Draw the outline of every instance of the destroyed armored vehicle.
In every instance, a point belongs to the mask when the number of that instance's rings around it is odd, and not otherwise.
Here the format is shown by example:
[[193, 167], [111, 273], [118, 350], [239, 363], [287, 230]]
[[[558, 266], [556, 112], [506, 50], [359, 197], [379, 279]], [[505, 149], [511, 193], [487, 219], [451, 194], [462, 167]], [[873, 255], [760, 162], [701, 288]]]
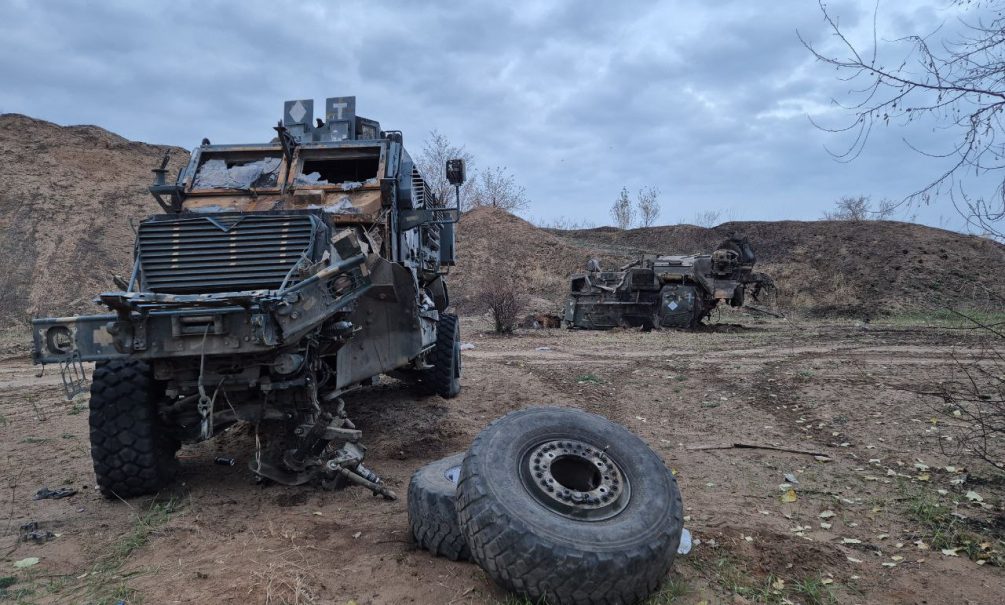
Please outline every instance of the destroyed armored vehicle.
[[771, 280], [763, 274], [754, 273], [755, 255], [746, 238], [731, 237], [717, 247], [712, 254], [681, 256], [661, 256], [647, 255], [614, 271], [603, 271], [596, 259], [589, 260], [586, 272], [571, 276], [571, 292], [565, 304], [563, 321], [568, 328], [607, 329], [618, 327], [665, 328], [695, 328], [723, 301], [734, 307], [742, 306], [748, 293], [756, 299], [763, 288], [771, 286]]
[[[119, 289], [97, 296], [110, 314], [38, 319], [33, 322], [34, 363], [60, 363], [69, 396], [82, 389], [83, 362], [97, 362], [90, 390], [91, 451], [99, 489], [110, 498], [155, 492], [172, 479], [179, 445], [208, 439], [240, 421], [249, 422], [257, 444], [248, 466], [261, 477], [292, 486], [315, 480], [334, 486], [354, 482], [390, 498], [395, 496], [365, 465], [361, 433], [347, 417], [341, 395], [390, 372], [424, 392], [453, 398], [460, 389], [459, 331], [456, 317], [446, 313], [449, 300], [445, 276], [454, 261], [454, 231], [459, 209], [435, 198], [403, 145], [400, 131], [382, 131], [377, 122], [355, 115], [355, 97], [327, 98], [325, 120], [313, 120], [313, 100], [288, 101], [272, 143], [217, 146], [204, 139], [173, 184], [166, 182], [167, 158], [155, 172], [151, 193], [165, 212], [139, 222], [131, 277], [115, 279]], [[464, 181], [463, 161], [447, 161], [447, 178], [457, 187]]]

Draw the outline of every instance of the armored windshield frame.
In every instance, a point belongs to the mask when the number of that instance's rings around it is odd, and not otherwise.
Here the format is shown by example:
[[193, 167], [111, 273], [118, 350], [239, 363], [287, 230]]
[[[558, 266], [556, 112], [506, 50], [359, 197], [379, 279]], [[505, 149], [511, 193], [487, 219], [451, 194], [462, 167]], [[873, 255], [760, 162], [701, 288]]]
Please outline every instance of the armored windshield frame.
[[[291, 185], [296, 188], [306, 187], [311, 189], [344, 190], [343, 183], [358, 182], [361, 189], [380, 189], [379, 181], [386, 174], [387, 146], [383, 140], [369, 140], [356, 142], [344, 142], [334, 145], [330, 143], [306, 143], [298, 147], [294, 155]], [[364, 178], [318, 183], [300, 182], [299, 177], [312, 173], [304, 168], [311, 162], [338, 161], [357, 161], [365, 160], [377, 161], [374, 173]]]
[[[197, 148], [193, 153], [184, 173], [183, 186], [186, 194], [197, 195], [218, 195], [252, 190], [259, 193], [279, 193], [282, 185], [286, 180], [288, 169], [281, 146], [277, 145], [208, 145]], [[275, 186], [247, 188], [235, 187], [200, 187], [196, 186], [198, 172], [208, 161], [216, 159], [228, 160], [233, 159], [242, 161], [247, 160], [255, 161], [255, 159], [273, 158], [280, 159]]]

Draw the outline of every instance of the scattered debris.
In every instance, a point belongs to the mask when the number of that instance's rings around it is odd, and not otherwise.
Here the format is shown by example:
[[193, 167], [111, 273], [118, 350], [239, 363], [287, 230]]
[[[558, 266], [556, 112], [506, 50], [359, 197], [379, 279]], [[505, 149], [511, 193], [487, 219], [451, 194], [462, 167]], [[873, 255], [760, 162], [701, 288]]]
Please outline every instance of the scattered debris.
[[976, 492], [970, 489], [964, 496], [970, 501], [979, 503], [984, 501], [983, 497]]
[[17, 569], [23, 569], [31, 567], [39, 563], [41, 558], [35, 557], [29, 557], [14, 562], [13, 567]]
[[677, 550], [677, 554], [682, 555], [688, 555], [692, 548], [692, 539], [690, 531], [685, 528], [682, 531], [679, 545]]
[[33, 497], [33, 500], [54, 499], [60, 499], [73, 496], [77, 493], [77, 490], [69, 487], [64, 487], [53, 490], [51, 490], [45, 486], [37, 491]]
[[41, 544], [57, 536], [49, 530], [40, 530], [37, 521], [31, 521], [20, 526], [20, 540], [24, 542], [33, 542]]
[[460, 350], [463, 351], [468, 350], [472, 350], [476, 348], [476, 344], [469, 342], [462, 342], [460, 345]]
[[236, 460], [234, 458], [226, 457], [216, 457], [214, 460], [215, 464], [223, 466], [233, 466], [236, 464]]
[[526, 316], [521, 323], [519, 327], [535, 329], [547, 329], [560, 328], [562, 320], [560, 316], [553, 314], [542, 313], [540, 314], [534, 314]]
[[693, 445], [686, 446], [686, 450], [706, 450], [729, 449], [760, 449], [793, 453], [809, 455], [817, 457], [825, 458], [829, 461], [830, 457], [820, 452], [793, 448], [790, 448], [768, 445], [737, 442], [736, 443]]

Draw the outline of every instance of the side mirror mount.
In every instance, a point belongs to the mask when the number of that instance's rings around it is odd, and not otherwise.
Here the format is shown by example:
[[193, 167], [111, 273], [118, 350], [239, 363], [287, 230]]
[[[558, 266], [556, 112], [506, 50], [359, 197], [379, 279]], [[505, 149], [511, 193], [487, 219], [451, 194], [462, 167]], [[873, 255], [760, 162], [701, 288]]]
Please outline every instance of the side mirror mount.
[[464, 159], [457, 158], [459, 159], [449, 159], [446, 163], [446, 174], [448, 182], [455, 187], [462, 185], [466, 181], [465, 164]]

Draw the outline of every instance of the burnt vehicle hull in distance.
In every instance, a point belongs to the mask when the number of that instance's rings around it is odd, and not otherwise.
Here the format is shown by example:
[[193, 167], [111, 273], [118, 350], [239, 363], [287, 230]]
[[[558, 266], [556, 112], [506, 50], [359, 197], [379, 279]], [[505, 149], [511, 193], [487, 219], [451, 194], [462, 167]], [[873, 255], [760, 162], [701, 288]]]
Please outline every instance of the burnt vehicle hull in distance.
[[[377, 122], [355, 115], [355, 97], [328, 98], [324, 120], [313, 121], [313, 100], [288, 101], [272, 143], [216, 146], [204, 139], [172, 185], [165, 180], [167, 160], [156, 170], [151, 192], [164, 211], [139, 223], [131, 278], [116, 280], [120, 290], [98, 295], [110, 314], [34, 320], [34, 362], [61, 364], [69, 396], [84, 387], [78, 378], [84, 360], [97, 362], [91, 387], [90, 418], [92, 454], [99, 487], [109, 497], [127, 497], [156, 491], [171, 480], [179, 445], [208, 439], [240, 421], [251, 423], [256, 445], [248, 466], [261, 477], [292, 486], [315, 480], [328, 485], [361, 484], [389, 498], [395, 495], [363, 463], [362, 436], [345, 413], [342, 395], [390, 372], [426, 393], [454, 397], [460, 389], [459, 333], [456, 317], [446, 313], [449, 301], [445, 277], [454, 260], [454, 230], [459, 211], [434, 197], [396, 131], [383, 132]], [[456, 186], [463, 177], [463, 165], [451, 160], [449, 177]]]
[[772, 285], [769, 277], [752, 271], [756, 258], [747, 238], [731, 237], [717, 247], [712, 254], [677, 256], [661, 256], [647, 255], [614, 271], [603, 271], [596, 259], [589, 261], [586, 272], [573, 275], [570, 281], [571, 291], [565, 305], [563, 321], [567, 327], [583, 329], [609, 329], [618, 327], [663, 328], [696, 328], [721, 301], [737, 308], [743, 305], [748, 291], [755, 300], [762, 289]]

